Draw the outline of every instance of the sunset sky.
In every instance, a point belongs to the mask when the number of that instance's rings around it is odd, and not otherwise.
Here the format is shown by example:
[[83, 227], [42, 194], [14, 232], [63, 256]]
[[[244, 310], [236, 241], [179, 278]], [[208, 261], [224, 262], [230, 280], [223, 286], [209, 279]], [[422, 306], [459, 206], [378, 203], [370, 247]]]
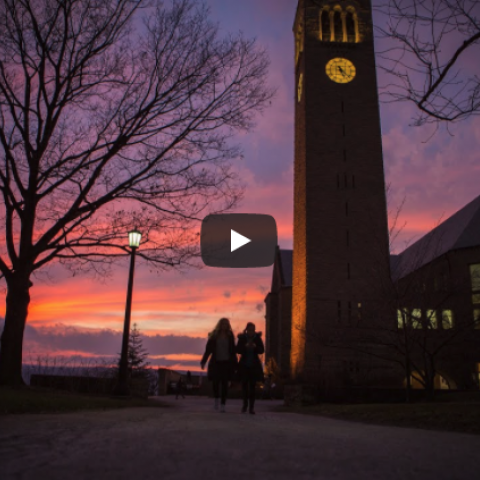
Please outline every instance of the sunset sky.
[[[270, 84], [278, 89], [270, 109], [259, 120], [253, 132], [238, 139], [244, 149], [244, 160], [236, 165], [247, 186], [244, 200], [236, 212], [269, 214], [275, 217], [279, 231], [279, 243], [282, 248], [292, 248], [293, 170], [294, 44], [291, 32], [297, 0], [208, 0], [213, 18], [219, 21], [223, 32], [242, 31], [267, 49], [271, 60]], [[206, 268], [180, 273], [172, 272], [152, 273], [139, 262], [136, 271], [132, 319], [145, 335], [144, 343], [151, 355], [151, 364], [183, 369], [197, 370], [207, 334], [221, 316], [230, 317], [235, 332], [239, 332], [249, 320], [255, 322], [258, 330], [264, 330], [264, 299], [271, 281], [272, 268], [233, 270]], [[435, 132], [433, 126], [417, 128], [409, 126], [414, 113], [411, 106], [404, 104], [381, 104], [381, 112], [386, 183], [389, 187], [389, 210], [394, 211], [405, 200], [398, 224], [406, 224], [393, 247], [396, 253], [480, 194], [480, 118], [472, 119]], [[118, 266], [113, 276], [102, 282], [80, 277], [71, 278], [59, 267], [53, 267], [49, 278], [34, 278], [30, 311], [25, 337], [25, 363], [40, 355], [78, 359], [82, 357], [108, 358], [116, 355], [120, 349], [128, 271], [125, 263]], [[0, 316], [4, 314], [4, 293], [2, 289], [2, 310]], [[386, 81], [379, 73], [379, 83]]]

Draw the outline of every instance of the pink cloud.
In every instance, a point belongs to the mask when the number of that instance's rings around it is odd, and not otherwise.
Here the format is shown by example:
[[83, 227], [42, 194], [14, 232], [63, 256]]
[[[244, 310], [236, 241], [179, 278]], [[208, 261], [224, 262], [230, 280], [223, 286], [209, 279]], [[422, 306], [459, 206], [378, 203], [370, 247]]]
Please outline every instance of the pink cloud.
[[390, 186], [389, 196], [391, 213], [404, 202], [403, 208], [399, 219], [399, 224], [407, 223], [400, 237], [402, 244], [426, 233], [441, 221], [446, 219], [480, 194], [480, 164], [477, 153], [480, 140], [480, 120], [476, 118], [466, 122], [450, 127], [451, 135], [445, 130], [441, 130], [432, 136], [431, 126], [424, 128], [407, 128], [400, 123], [383, 135], [384, 159], [386, 174], [386, 181]]
[[[293, 231], [293, 106], [294, 99], [293, 42], [292, 27], [296, 3], [290, 0], [246, 0], [239, 2], [212, 1], [214, 17], [225, 31], [244, 30], [247, 36], [257, 36], [259, 44], [268, 48], [271, 58], [270, 83], [279, 89], [270, 109], [258, 118], [257, 126], [253, 132], [238, 138], [245, 150], [245, 159], [236, 166], [246, 185], [245, 198], [237, 211], [272, 214], [276, 218], [281, 248], [291, 248]], [[226, 270], [205, 268], [184, 273], [170, 272], [152, 273], [139, 261], [136, 271], [132, 317], [144, 333], [156, 360], [166, 365], [196, 365], [207, 334], [221, 316], [229, 317], [236, 332], [240, 331], [249, 320], [255, 322], [260, 330], [265, 329], [263, 300], [270, 286], [272, 269]], [[392, 211], [406, 199], [398, 224], [407, 223], [395, 246], [397, 251], [402, 250], [407, 242], [422, 235], [480, 194], [480, 164], [478, 157], [480, 142], [480, 120], [476, 119], [452, 126], [454, 137], [443, 130], [433, 136], [430, 128], [419, 129], [408, 127], [414, 112], [408, 104], [381, 105], [386, 182], [391, 185], [389, 196]], [[27, 332], [28, 350], [59, 355], [92, 357], [114, 355], [118, 352], [123, 321], [127, 278], [127, 263], [117, 266], [111, 278], [102, 283], [83, 277], [70, 278], [56, 266], [52, 271], [54, 282], [44, 283], [35, 278]]]

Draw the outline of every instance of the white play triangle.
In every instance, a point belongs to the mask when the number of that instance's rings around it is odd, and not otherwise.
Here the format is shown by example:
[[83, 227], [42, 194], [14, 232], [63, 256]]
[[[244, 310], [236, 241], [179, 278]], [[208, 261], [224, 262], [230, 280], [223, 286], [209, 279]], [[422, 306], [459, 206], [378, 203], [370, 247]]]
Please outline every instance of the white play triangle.
[[231, 252], [233, 252], [247, 244], [251, 242], [251, 240], [235, 231], [235, 230], [231, 229]]

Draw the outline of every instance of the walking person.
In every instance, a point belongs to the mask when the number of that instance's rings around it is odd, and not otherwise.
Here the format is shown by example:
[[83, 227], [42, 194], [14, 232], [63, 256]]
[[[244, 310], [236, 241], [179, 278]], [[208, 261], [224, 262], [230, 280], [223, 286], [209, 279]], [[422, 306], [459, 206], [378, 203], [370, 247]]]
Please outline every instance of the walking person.
[[192, 376], [190, 370], [188, 370], [186, 376], [186, 385], [187, 393], [192, 393]]
[[231, 327], [230, 322], [227, 318], [221, 318], [212, 332], [210, 332], [205, 351], [200, 364], [203, 371], [207, 360], [211, 357], [208, 364], [208, 379], [213, 382], [214, 404], [216, 411], [220, 406], [220, 412], [225, 414], [225, 408], [228, 391], [228, 384], [232, 379], [237, 368], [237, 357], [235, 347], [234, 335]]
[[182, 377], [180, 377], [176, 385], [176, 399], [178, 400], [179, 395], [181, 395], [184, 400], [185, 398], [183, 391], [184, 385], [184, 384], [182, 380]]
[[255, 389], [257, 381], [263, 381], [264, 377], [263, 370], [259, 355], [264, 353], [264, 345], [261, 336], [261, 332], [256, 332], [254, 323], [249, 322], [244, 332], [238, 335], [238, 341], [236, 350], [241, 356], [239, 363], [239, 371], [242, 384], [243, 402], [242, 413], [246, 413], [248, 408], [249, 414], [255, 414], [254, 406], [255, 402]]

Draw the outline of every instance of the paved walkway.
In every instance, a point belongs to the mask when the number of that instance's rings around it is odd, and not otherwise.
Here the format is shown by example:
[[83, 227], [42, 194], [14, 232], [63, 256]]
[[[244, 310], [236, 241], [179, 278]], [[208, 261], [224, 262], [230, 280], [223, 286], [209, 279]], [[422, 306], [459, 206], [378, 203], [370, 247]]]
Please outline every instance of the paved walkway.
[[240, 414], [240, 400], [229, 401], [226, 415], [214, 412], [211, 399], [188, 397], [184, 400], [169, 400], [174, 408], [158, 409], [145, 408], [52, 415], [24, 415], [0, 417], [0, 479], [71, 480], [81, 479], [178, 480], [304, 480], [364, 480], [474, 480], [480, 477], [480, 436], [367, 425], [304, 415], [270, 412], [269, 407], [279, 402], [258, 401], [257, 415]]

